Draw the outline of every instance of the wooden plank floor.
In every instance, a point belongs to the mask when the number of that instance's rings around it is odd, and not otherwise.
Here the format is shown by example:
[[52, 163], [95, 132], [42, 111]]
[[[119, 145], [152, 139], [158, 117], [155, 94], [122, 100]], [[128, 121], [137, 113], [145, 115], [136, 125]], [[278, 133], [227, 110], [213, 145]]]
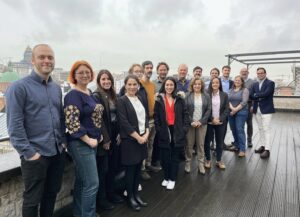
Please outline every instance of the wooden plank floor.
[[[239, 159], [235, 153], [231, 152], [225, 151], [223, 155], [223, 159], [226, 165], [226, 171], [221, 171], [214, 167], [204, 176], [197, 173], [195, 159], [193, 160], [193, 171], [189, 174], [184, 174], [184, 163], [181, 163], [176, 186], [174, 191], [168, 191], [164, 188], [160, 186], [162, 179], [162, 172], [155, 174], [151, 174], [153, 179], [142, 183], [143, 189], [141, 196], [148, 202], [149, 206], [138, 212], [131, 211], [125, 204], [119, 205], [112, 211], [108, 212], [100, 212], [100, 216], [119, 217], [128, 216], [133, 217], [137, 216], [154, 217], [187, 217], [191, 216], [198, 217], [239, 217], [237, 216], [246, 217], [254, 216], [261, 217], [267, 216], [290, 217], [300, 217], [300, 208], [299, 204], [300, 196], [300, 157], [300, 113], [278, 113], [273, 115], [272, 124], [272, 130], [271, 139], [272, 145], [270, 158], [267, 160], [260, 159], [259, 155], [254, 153], [254, 149], [259, 146], [255, 120], [254, 120], [254, 134], [253, 139], [254, 147], [247, 150], [245, 159]], [[228, 144], [232, 139], [230, 130], [228, 130], [226, 141]]]

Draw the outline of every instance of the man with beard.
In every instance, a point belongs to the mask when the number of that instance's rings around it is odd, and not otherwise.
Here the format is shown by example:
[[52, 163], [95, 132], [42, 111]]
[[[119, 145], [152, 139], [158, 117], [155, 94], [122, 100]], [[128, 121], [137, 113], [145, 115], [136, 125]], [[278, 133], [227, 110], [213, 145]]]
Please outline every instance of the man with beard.
[[155, 84], [155, 92], [158, 93], [160, 89], [163, 82], [167, 76], [168, 74], [169, 68], [168, 64], [164, 62], [160, 62], [160, 64], [159, 62], [156, 69], [157, 71], [157, 75], [158, 75], [157, 79], [152, 82]]

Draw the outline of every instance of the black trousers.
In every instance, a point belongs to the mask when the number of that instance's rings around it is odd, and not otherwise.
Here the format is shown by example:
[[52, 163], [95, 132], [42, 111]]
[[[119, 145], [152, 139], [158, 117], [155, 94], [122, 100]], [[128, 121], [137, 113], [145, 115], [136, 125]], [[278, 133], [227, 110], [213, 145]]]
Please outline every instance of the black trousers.
[[27, 161], [23, 158], [21, 158], [21, 166], [22, 176], [24, 183], [25, 189], [23, 195], [22, 217], [38, 217], [38, 210], [39, 206], [40, 217], [52, 217], [56, 199], [57, 194], [60, 190], [61, 186], [64, 168], [64, 161], [65, 153], [63, 152], [62, 154], [58, 154], [50, 157], [42, 156], [37, 160], [31, 161]]
[[162, 148], [160, 149], [161, 161], [161, 165], [164, 172], [164, 179], [167, 180], [176, 181], [177, 177], [180, 160], [180, 156], [183, 151], [183, 148], [181, 147], [175, 147], [174, 143], [173, 138], [174, 129], [173, 126], [169, 126], [169, 128], [171, 136], [171, 142], [169, 146], [169, 148]]
[[97, 199], [99, 200], [104, 199], [106, 198], [107, 184], [106, 180], [108, 168], [108, 157], [106, 153], [105, 155], [101, 156], [97, 156], [97, 167], [99, 183], [99, 187], [97, 195]]
[[137, 194], [140, 181], [141, 171], [142, 162], [139, 163], [134, 165], [129, 165], [125, 166], [125, 183], [126, 187], [127, 195], [128, 198], [132, 198], [133, 196]]
[[[250, 112], [250, 108], [251, 106], [248, 106], [248, 116], [246, 121], [247, 125], [247, 141], [250, 143], [252, 143], [253, 129], [253, 121], [252, 123], [253, 114], [254, 113]], [[249, 103], [247, 104], [249, 105]]]
[[224, 132], [227, 125], [227, 122], [226, 122], [221, 125], [214, 125], [208, 124], [207, 127], [207, 132], [206, 132], [204, 148], [206, 160], [210, 161], [211, 159], [210, 147], [210, 143], [214, 138], [215, 135], [216, 147], [216, 149], [217, 161], [221, 161], [222, 154], [224, 141]]

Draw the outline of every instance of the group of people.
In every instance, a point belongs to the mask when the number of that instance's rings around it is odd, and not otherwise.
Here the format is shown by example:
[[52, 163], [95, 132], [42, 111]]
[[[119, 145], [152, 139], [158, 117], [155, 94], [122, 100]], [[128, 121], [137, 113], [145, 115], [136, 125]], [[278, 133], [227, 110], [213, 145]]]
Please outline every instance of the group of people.
[[[187, 80], [188, 68], [184, 63], [179, 66], [177, 79], [168, 75], [169, 67], [165, 62], [159, 62], [156, 68], [158, 78], [152, 81], [153, 65], [152, 61], [146, 61], [141, 64], [133, 64], [130, 68], [119, 93], [115, 91], [113, 75], [107, 70], [102, 70], [96, 75], [88, 62], [83, 60], [74, 62], [68, 78], [73, 87], [62, 100], [61, 88], [50, 78], [55, 64], [54, 52], [48, 44], [38, 44], [33, 48], [32, 61], [34, 68], [30, 75], [17, 81], [10, 86], [6, 93], [8, 129], [11, 143], [20, 154], [22, 175], [25, 187], [23, 197], [22, 216], [27, 217], [38, 216], [38, 211], [41, 217], [52, 216], [56, 198], [61, 186], [64, 164], [64, 157], [66, 152], [72, 157], [75, 169], [75, 178], [73, 196], [73, 216], [78, 217], [95, 217], [98, 204], [103, 209], [113, 209], [115, 204], [125, 201], [117, 186], [116, 181], [122, 171], [125, 173], [123, 180], [128, 206], [137, 212], [148, 204], [139, 195], [141, 179], [152, 179], [148, 171], [157, 172], [163, 170], [164, 178], [160, 184], [168, 190], [174, 190], [180, 161], [183, 154], [185, 161], [185, 172], [190, 173], [193, 153], [196, 152], [198, 161], [197, 169], [203, 176], [212, 165], [211, 154], [211, 144], [215, 143], [216, 160], [215, 165], [223, 171], [226, 167], [222, 159], [222, 152], [224, 148], [237, 151], [239, 157], [245, 157], [247, 146], [252, 148], [252, 113], [257, 121], [260, 135], [259, 147], [255, 152], [260, 154], [261, 158], [268, 158], [270, 154], [270, 122], [274, 108], [273, 104], [274, 82], [268, 79], [264, 68], [257, 68], [257, 83], [248, 77], [249, 72], [246, 68], [242, 68], [239, 75], [230, 81], [230, 66], [222, 67], [222, 77], [218, 68], [213, 68], [210, 72], [210, 80], [205, 83], [202, 79], [202, 67], [196, 66], [193, 70], [194, 78]], [[224, 144], [228, 121], [234, 140], [230, 146]], [[88, 88], [88, 84], [96, 79], [97, 89], [93, 92]], [[245, 123], [247, 123], [247, 137], [244, 130]]]

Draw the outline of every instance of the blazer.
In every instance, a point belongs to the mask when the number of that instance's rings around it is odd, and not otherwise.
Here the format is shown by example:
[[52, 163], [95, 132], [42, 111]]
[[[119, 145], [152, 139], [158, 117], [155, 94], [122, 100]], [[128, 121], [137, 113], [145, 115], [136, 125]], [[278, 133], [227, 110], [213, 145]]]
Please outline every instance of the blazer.
[[[124, 165], [132, 165], [137, 164], [147, 157], [147, 149], [146, 144], [140, 145], [133, 137], [129, 136], [135, 131], [140, 134], [139, 130], [138, 121], [137, 115], [134, 108], [126, 94], [118, 99], [117, 103], [118, 121], [120, 128], [120, 132], [121, 142], [120, 146], [121, 152], [121, 163]], [[149, 128], [149, 122], [146, 110], [145, 108], [145, 115], [146, 119], [145, 124], [145, 129]]]
[[[207, 121], [210, 116], [211, 112], [211, 101], [210, 96], [206, 93], [203, 92], [201, 95], [202, 101], [202, 116], [200, 120], [199, 120], [202, 125], [203, 125], [207, 124]], [[189, 115], [189, 121], [190, 125], [193, 121], [194, 107], [195, 104], [194, 99], [194, 92], [191, 92], [186, 96], [185, 101]]]
[[[227, 118], [229, 114], [229, 102], [227, 93], [220, 91], [219, 90], [220, 102], [220, 113], [219, 117], [220, 121], [224, 123], [225, 122], [227, 121]], [[212, 111], [211, 109], [210, 118], [209, 116], [208, 122], [211, 122], [212, 120]], [[212, 101], [212, 93], [210, 93], [210, 97]]]
[[[154, 118], [157, 140], [159, 148], [170, 148], [171, 139], [168, 124], [166, 118], [166, 111], [165, 107], [164, 94], [159, 94], [156, 98], [154, 112]], [[174, 147], [183, 147], [186, 143], [186, 134], [189, 128], [189, 120], [187, 108], [183, 98], [177, 95], [175, 99], [174, 106], [175, 114], [174, 133], [173, 137], [174, 141]]]
[[259, 107], [262, 114], [266, 114], [275, 113], [275, 110], [273, 100], [273, 96], [275, 87], [275, 83], [267, 78], [266, 78], [261, 87], [261, 90], [259, 90], [259, 82], [255, 82], [252, 89], [250, 96], [250, 97], [253, 101], [253, 113], [257, 114], [257, 108]]

